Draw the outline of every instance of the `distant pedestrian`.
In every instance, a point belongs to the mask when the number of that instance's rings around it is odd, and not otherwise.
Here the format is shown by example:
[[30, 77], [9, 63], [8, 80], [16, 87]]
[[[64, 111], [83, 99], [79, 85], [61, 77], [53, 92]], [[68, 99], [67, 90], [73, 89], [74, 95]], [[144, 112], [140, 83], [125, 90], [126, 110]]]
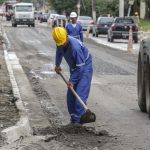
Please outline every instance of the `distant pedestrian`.
[[68, 35], [73, 36], [73, 37], [78, 39], [82, 41], [83, 43], [83, 35], [82, 26], [78, 23], [77, 22], [77, 16], [76, 12], [71, 12], [70, 17], [70, 21], [66, 26], [66, 28]]
[[[56, 63], [55, 71], [59, 74], [62, 70], [60, 64], [61, 66], [62, 58], [64, 57], [69, 67], [70, 71], [70, 78], [68, 84], [68, 86], [72, 86], [76, 92], [86, 105], [89, 94], [91, 85], [91, 83], [93, 70], [92, 65], [92, 57], [87, 48], [82, 42], [73, 37], [67, 35], [66, 29], [62, 27], [57, 27], [53, 29], [52, 35], [56, 43], [57, 48], [56, 55], [56, 59], [55, 63]], [[76, 124], [80, 124], [88, 122], [92, 122], [94, 121], [90, 119], [91, 117], [90, 115], [86, 115], [86, 111], [85, 110], [81, 105], [73, 94], [71, 90], [68, 88], [67, 97], [67, 101], [68, 109], [71, 119], [71, 123]]]

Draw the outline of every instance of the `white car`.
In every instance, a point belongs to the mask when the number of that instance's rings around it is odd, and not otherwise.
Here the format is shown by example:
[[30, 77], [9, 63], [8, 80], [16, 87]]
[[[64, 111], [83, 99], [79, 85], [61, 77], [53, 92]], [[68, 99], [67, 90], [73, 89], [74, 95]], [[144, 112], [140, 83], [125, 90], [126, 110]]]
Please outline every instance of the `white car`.
[[62, 26], [60, 27], [65, 27], [67, 22], [67, 17], [64, 15], [56, 15], [53, 20], [51, 24], [53, 28], [55, 27]]
[[50, 15], [47, 21], [48, 26], [51, 26], [52, 28], [52, 23], [56, 15], [59, 15], [57, 14], [50, 14]]

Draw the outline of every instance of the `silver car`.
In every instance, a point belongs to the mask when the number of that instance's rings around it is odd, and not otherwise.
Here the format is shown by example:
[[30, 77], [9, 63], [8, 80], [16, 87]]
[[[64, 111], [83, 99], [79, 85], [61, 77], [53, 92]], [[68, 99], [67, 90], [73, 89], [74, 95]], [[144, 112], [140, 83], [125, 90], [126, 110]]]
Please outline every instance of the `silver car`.
[[83, 30], [87, 30], [89, 26], [91, 32], [91, 30], [92, 30], [94, 22], [92, 18], [93, 17], [87, 16], [78, 16], [77, 21], [81, 26], [82, 26]]

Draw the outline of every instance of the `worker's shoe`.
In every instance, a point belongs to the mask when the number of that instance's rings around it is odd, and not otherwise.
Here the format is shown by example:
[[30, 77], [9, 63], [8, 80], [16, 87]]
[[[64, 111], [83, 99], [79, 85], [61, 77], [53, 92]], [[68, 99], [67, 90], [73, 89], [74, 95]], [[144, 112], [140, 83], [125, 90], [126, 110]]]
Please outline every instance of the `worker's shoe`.
[[80, 120], [80, 124], [89, 123], [97, 121], [96, 120], [96, 115], [89, 110], [87, 110], [85, 114], [81, 116]]

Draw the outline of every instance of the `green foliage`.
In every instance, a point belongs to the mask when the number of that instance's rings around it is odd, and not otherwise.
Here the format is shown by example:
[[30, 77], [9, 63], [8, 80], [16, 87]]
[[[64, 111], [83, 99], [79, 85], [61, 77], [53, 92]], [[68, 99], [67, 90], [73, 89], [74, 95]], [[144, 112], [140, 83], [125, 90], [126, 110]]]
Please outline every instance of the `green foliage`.
[[61, 13], [59, 14], [66, 12], [64, 13], [68, 14], [72, 11], [76, 11], [77, 0], [49, 0], [50, 5], [52, 6], [54, 10], [55, 10], [59, 13]]
[[[96, 15], [97, 17], [102, 16], [106, 16], [108, 14], [112, 14], [110, 15], [117, 16], [119, 13], [119, 0], [96, 0]], [[82, 0], [81, 15], [87, 15], [92, 16], [92, 0]]]
[[96, 6], [97, 16], [101, 16], [105, 15], [110, 14], [113, 16], [118, 16], [119, 12], [119, 0], [98, 0], [95, 2], [97, 2]]
[[0, 0], [0, 5], [4, 3], [3, 2], [6, 0]]
[[[119, 13], [119, 0], [96, 0], [96, 13], [97, 17], [101, 15], [107, 15], [108, 13], [114, 15], [112, 16], [117, 16]], [[77, 13], [77, 7], [76, 7], [78, 0], [49, 0], [49, 4], [59, 13], [63, 13], [64, 12], [69, 14], [72, 11], [76, 11]], [[81, 0], [81, 9], [80, 13], [81, 15], [85, 15], [92, 16], [92, 0]]]
[[[107, 15], [108, 13], [114, 15], [112, 16], [117, 16], [119, 13], [119, 0], [96, 0], [96, 13], [97, 17], [101, 15]], [[77, 13], [77, 7], [76, 7], [78, 0], [49, 0], [49, 4], [59, 13], [63, 13], [64, 12], [68, 15], [69, 15], [71, 11], [76, 11]], [[92, 0], [81, 0], [81, 8], [80, 13], [81, 15], [85, 15], [92, 16]]]
[[147, 31], [150, 30], [150, 20], [140, 20], [140, 24], [143, 31]]
[[92, 16], [92, 3], [91, 5], [92, 1], [90, 0], [82, 0], [81, 7], [80, 15], [81, 13], [81, 15]]
[[146, 5], [150, 6], [150, 0], [145, 0], [146, 4]]

